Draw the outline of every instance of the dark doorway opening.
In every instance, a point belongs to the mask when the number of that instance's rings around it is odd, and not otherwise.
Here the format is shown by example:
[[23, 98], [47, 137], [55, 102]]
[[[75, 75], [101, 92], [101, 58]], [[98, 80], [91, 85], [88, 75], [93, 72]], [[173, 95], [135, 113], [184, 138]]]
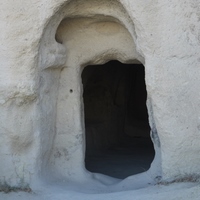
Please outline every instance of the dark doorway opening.
[[118, 178], [125, 178], [128, 176], [143, 172], [149, 168], [154, 156], [154, 150], [152, 142], [150, 138], [150, 128], [148, 122], [148, 115], [146, 105], [146, 100], [147, 96], [145, 82], [144, 66], [140, 64], [123, 64], [117, 61], [111, 61], [103, 65], [86, 66], [82, 73], [84, 107], [86, 136], [86, 148], [85, 163], [86, 169], [92, 172], [102, 173], [111, 176]]

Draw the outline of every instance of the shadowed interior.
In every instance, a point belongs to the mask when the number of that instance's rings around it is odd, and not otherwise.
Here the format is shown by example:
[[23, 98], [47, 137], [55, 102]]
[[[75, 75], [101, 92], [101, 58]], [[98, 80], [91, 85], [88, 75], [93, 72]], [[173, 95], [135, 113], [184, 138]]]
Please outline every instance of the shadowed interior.
[[111, 61], [103, 65], [87, 66], [82, 73], [84, 107], [86, 135], [86, 152], [85, 161], [86, 169], [92, 172], [96, 172], [101, 173], [118, 178], [124, 178], [131, 175], [146, 171], [149, 167], [154, 157], [154, 151], [152, 142], [150, 138], [150, 129], [148, 121], [148, 115], [146, 105], [147, 91], [146, 93], [144, 66], [140, 64], [123, 64], [117, 61]]

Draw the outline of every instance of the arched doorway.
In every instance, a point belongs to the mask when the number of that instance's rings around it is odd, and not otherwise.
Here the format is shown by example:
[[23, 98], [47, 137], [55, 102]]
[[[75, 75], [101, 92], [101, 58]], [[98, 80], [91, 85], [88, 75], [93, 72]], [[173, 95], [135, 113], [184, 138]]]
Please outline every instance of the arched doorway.
[[[95, 1], [89, 0], [85, 1], [79, 0], [77, 1], [72, 1], [63, 8], [61, 14], [51, 21], [46, 29], [43, 40], [41, 42], [41, 56], [46, 58], [41, 60], [41, 79], [44, 84], [40, 88], [43, 97], [41, 103], [41, 110], [46, 110], [45, 114], [40, 114], [44, 117], [43, 130], [49, 139], [48, 144], [42, 150], [47, 156], [45, 162], [48, 163], [50, 170], [56, 172], [55, 177], [62, 177], [71, 180], [89, 179], [94, 178], [103, 180], [96, 175], [85, 170], [85, 131], [84, 118], [83, 91], [81, 75], [85, 66], [92, 65], [100, 65], [111, 60], [117, 60], [123, 63], [145, 63], [144, 58], [138, 51], [135, 42], [136, 35], [134, 25], [124, 7], [117, 1], [112, 1], [112, 7], [109, 1]], [[124, 126], [131, 128], [129, 120], [125, 120]], [[60, 24], [55, 28], [56, 19], [60, 19]], [[51, 119], [47, 114], [51, 112], [53, 113]], [[48, 124], [49, 131], [45, 129]], [[51, 132], [50, 138], [48, 133]], [[46, 103], [48, 101], [48, 108]]]

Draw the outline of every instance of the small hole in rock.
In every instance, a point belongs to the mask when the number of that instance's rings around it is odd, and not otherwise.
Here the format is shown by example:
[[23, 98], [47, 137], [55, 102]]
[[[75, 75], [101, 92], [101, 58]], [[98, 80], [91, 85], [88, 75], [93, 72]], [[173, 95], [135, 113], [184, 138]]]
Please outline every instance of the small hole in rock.
[[70, 93], [73, 93], [73, 91], [74, 90], [70, 89]]

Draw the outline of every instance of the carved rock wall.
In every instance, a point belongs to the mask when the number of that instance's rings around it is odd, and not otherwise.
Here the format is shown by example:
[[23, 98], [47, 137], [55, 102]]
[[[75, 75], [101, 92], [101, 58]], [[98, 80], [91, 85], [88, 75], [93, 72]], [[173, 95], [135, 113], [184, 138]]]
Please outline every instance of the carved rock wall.
[[12, 186], [23, 187], [32, 186], [45, 177], [58, 178], [76, 181], [87, 180], [95, 176], [84, 169], [84, 151], [85, 147], [81, 74], [84, 67], [89, 64], [102, 64], [112, 59], [118, 60], [126, 63], [140, 61], [145, 67], [145, 77], [148, 97], [147, 101], [151, 133], [156, 152], [156, 156], [149, 172], [151, 180], [160, 175], [163, 180], [171, 180], [187, 176], [198, 176], [200, 163], [199, 154], [200, 129], [199, 90], [200, 81], [199, 77], [200, 71], [200, 31], [199, 20], [200, 6], [198, 1], [145, 1], [127, 0], [81, 1], [54, 0], [46, 1], [29, 1], [22, 0], [14, 2], [1, 1], [0, 25], [2, 34], [0, 36], [0, 61], [1, 65], [0, 82], [0, 157], [2, 161], [0, 165], [0, 179], [2, 185], [7, 184]]

